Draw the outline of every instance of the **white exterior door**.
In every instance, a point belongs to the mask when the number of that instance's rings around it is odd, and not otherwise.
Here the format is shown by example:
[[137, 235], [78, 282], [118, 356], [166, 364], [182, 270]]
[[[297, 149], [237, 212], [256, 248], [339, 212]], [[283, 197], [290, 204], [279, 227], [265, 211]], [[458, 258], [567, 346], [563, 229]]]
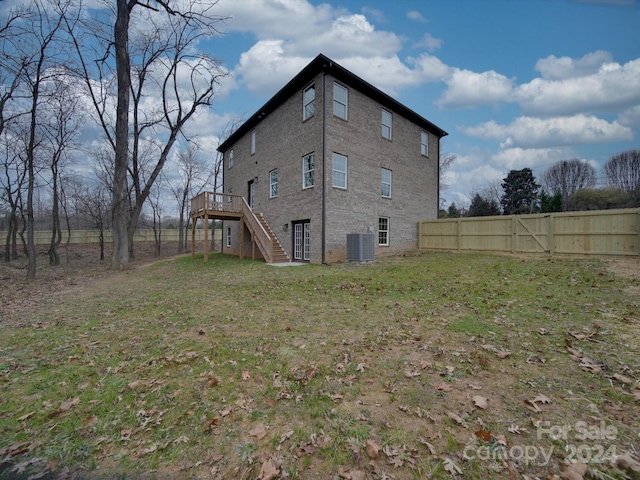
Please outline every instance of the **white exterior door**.
[[310, 222], [306, 221], [302, 222], [297, 222], [293, 223], [294, 230], [293, 235], [294, 235], [293, 242], [293, 261], [310, 261]]

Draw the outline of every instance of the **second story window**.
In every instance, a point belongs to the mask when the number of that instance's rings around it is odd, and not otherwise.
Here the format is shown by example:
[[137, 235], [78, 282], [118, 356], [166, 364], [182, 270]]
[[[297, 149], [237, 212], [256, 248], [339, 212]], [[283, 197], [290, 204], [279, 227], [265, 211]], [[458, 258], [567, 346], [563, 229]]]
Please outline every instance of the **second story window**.
[[315, 112], [315, 88], [313, 84], [304, 90], [303, 95], [303, 121], [313, 116]]
[[254, 128], [251, 132], [250, 147], [250, 152], [252, 155], [255, 154], [256, 148], [256, 131]]
[[270, 191], [269, 195], [271, 199], [277, 197], [278, 193], [278, 171], [279, 170], [275, 169], [270, 172]]
[[428, 145], [429, 139], [428, 133], [422, 130], [421, 135], [421, 155], [426, 156], [430, 155], [429, 154], [429, 149]]
[[391, 140], [392, 136], [392, 114], [388, 111], [382, 108], [382, 113], [381, 132], [383, 138]]
[[302, 162], [302, 178], [303, 188], [306, 188], [314, 186], [314, 154], [310, 154], [303, 157]]
[[347, 157], [343, 155], [337, 153], [333, 153], [333, 186], [338, 188], [347, 189]]
[[334, 82], [333, 87], [334, 98], [333, 101], [333, 114], [338, 117], [347, 120], [348, 110], [348, 89], [339, 84]]
[[228, 155], [228, 167], [230, 170], [233, 166], [234, 158], [234, 152], [233, 148], [229, 150]]
[[381, 193], [382, 197], [391, 198], [392, 170], [381, 168]]

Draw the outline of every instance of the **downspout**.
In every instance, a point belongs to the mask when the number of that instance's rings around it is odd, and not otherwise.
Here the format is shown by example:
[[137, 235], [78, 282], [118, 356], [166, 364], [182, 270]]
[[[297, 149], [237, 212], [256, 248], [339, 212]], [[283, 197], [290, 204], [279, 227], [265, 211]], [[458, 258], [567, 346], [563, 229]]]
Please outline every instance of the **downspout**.
[[326, 74], [326, 70], [323, 68], [323, 77], [322, 86], [323, 90], [322, 119], [322, 173], [323, 171], [322, 180], [322, 198], [321, 243], [321, 258], [322, 264], [326, 264]]
[[442, 137], [438, 136], [438, 146], [437, 167], [437, 187], [436, 194], [437, 198], [436, 211], [436, 219], [439, 219], [440, 211], [440, 159], [441, 151], [440, 153], [441, 143], [441, 138]]

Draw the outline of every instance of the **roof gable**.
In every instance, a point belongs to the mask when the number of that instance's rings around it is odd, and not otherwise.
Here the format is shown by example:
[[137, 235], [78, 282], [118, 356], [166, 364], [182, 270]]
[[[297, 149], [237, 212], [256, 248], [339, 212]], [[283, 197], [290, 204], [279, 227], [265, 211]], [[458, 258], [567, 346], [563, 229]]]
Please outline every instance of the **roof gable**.
[[303, 88], [321, 72], [327, 73], [341, 82], [371, 98], [383, 106], [395, 112], [440, 138], [446, 136], [447, 132], [441, 129], [434, 124], [364, 80], [320, 53], [316, 58], [312, 61], [235, 131], [218, 147], [218, 151], [223, 152], [258, 125], [261, 121], [297, 92]]

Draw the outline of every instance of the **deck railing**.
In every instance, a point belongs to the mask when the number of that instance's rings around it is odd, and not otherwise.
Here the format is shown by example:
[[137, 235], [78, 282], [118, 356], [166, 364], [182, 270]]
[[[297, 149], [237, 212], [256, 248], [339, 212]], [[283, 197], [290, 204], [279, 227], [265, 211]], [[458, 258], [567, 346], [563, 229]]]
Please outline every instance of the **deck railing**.
[[263, 254], [267, 263], [272, 263], [273, 259], [273, 240], [257, 217], [256, 217], [251, 208], [243, 197], [242, 201], [243, 217], [252, 235], [254, 240]]
[[191, 199], [191, 215], [196, 214], [205, 210], [213, 210], [223, 212], [229, 212], [238, 213], [242, 212], [242, 196], [240, 195], [227, 194], [214, 192], [203, 192]]
[[[273, 262], [274, 240], [270, 235], [242, 196], [238, 195], [210, 192], [203, 192], [191, 199], [191, 217], [198, 217], [202, 215], [215, 215], [214, 212], [225, 213], [233, 213], [241, 216], [252, 235], [253, 239], [262, 253], [267, 263]], [[227, 215], [220, 215], [224, 217]]]

